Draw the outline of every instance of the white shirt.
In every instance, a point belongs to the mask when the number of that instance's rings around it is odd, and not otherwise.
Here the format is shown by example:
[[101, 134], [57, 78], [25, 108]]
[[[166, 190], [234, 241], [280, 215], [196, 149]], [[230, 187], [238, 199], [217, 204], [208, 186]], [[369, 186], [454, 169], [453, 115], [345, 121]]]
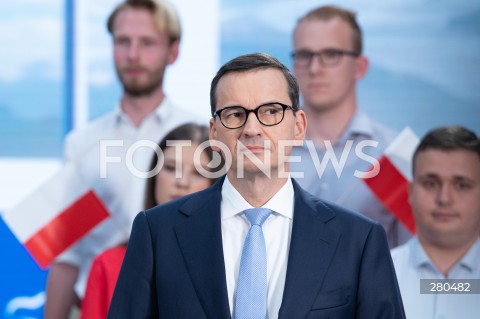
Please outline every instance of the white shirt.
[[[265, 239], [267, 254], [268, 309], [268, 315], [269, 319], [277, 318], [282, 301], [285, 282], [293, 219], [294, 197], [294, 190], [290, 177], [285, 184], [263, 207], [274, 211], [264, 223], [262, 227]], [[224, 182], [222, 188], [221, 215], [221, 223], [227, 287], [230, 310], [233, 318], [234, 303], [243, 244], [250, 227], [248, 219], [244, 216], [243, 211], [252, 207], [233, 186], [227, 177]]]
[[[479, 318], [480, 304], [480, 294], [420, 294], [420, 279], [445, 279], [445, 276], [439, 272], [426, 253], [417, 238], [418, 237], [414, 237], [405, 244], [392, 250], [392, 257], [395, 268], [407, 318], [410, 319], [468, 319]], [[453, 266], [448, 275], [448, 279], [480, 279], [480, 238], [462, 258], [460, 261]]]
[[[72, 247], [57, 258], [57, 260], [77, 266], [80, 270], [79, 275], [75, 288], [80, 297], [83, 297], [88, 272], [94, 257], [106, 249], [120, 244], [128, 240], [133, 220], [137, 213], [144, 209], [144, 197], [145, 179], [135, 176], [135, 172], [144, 172], [148, 171], [153, 154], [153, 149], [149, 147], [138, 148], [130, 157], [128, 151], [135, 142], [143, 140], [156, 144], [170, 131], [180, 125], [189, 122], [199, 123], [198, 117], [174, 105], [165, 97], [163, 102], [136, 127], [128, 116], [123, 112], [119, 105], [115, 110], [88, 124], [85, 128], [73, 131], [66, 138], [64, 157], [66, 162], [72, 162], [76, 165], [79, 176], [90, 184], [109, 210], [111, 217], [95, 227], [92, 231]], [[134, 171], [126, 165], [130, 158], [133, 163]], [[115, 157], [121, 162], [113, 162]], [[102, 178], [102, 169], [106, 177]], [[203, 124], [208, 125], [206, 119]]]

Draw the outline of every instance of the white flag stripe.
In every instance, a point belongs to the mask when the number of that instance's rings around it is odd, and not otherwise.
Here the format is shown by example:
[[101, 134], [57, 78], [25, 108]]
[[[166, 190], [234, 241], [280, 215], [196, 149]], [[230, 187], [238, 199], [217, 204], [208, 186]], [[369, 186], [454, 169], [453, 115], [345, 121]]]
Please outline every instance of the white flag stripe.
[[86, 193], [89, 189], [88, 185], [79, 178], [75, 172], [75, 166], [72, 164], [66, 164], [63, 168], [50, 179], [17, 205], [3, 214], [3, 218], [17, 238], [23, 243], [69, 206], [75, 201]]
[[405, 178], [410, 181], [412, 179], [411, 172], [411, 167], [412, 157], [414, 152], [416, 148], [419, 143], [419, 139], [413, 131], [407, 126], [401, 132], [395, 139], [387, 148], [385, 151], [385, 155], [389, 158], [390, 161]]

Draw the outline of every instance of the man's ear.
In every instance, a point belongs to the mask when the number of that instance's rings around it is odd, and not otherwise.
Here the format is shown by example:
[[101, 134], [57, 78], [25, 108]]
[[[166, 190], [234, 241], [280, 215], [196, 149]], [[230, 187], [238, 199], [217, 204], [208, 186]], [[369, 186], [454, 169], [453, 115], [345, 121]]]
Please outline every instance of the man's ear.
[[368, 70], [369, 65], [369, 61], [367, 57], [362, 55], [355, 59], [355, 78], [357, 81], [363, 78], [366, 74]]
[[180, 44], [178, 40], [176, 41], [175, 41], [169, 45], [169, 53], [167, 59], [168, 64], [173, 64], [177, 59], [179, 55], [179, 46]]
[[[217, 139], [217, 132], [215, 124], [215, 119], [213, 118], [211, 118], [209, 122], [209, 139], [212, 141], [216, 141]], [[211, 142], [211, 146], [212, 150], [219, 152], [221, 151], [220, 147], [216, 146], [215, 143]]]
[[307, 126], [307, 121], [306, 116], [303, 110], [298, 110], [297, 112], [296, 110], [295, 129], [295, 140], [302, 141], [304, 140], [306, 132]]

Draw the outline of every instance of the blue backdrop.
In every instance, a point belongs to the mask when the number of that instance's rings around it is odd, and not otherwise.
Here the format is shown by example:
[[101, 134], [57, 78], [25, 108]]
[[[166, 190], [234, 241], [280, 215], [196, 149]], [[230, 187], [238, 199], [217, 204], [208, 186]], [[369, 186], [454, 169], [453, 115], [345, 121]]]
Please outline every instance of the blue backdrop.
[[0, 318], [9, 319], [33, 319], [42, 318], [44, 298], [44, 293], [47, 271], [40, 268], [13, 234], [0, 216], [0, 243], [1, 243], [0, 256]]

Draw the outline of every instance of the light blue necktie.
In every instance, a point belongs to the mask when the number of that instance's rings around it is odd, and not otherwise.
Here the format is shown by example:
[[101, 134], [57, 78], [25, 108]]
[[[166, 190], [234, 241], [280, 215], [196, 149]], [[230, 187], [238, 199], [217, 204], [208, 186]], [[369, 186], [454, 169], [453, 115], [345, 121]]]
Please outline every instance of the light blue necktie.
[[252, 208], [244, 211], [245, 215], [250, 222], [251, 226], [244, 242], [240, 265], [235, 306], [235, 319], [267, 319], [267, 268], [266, 249], [262, 226], [265, 221], [271, 213], [270, 209], [262, 208]]

